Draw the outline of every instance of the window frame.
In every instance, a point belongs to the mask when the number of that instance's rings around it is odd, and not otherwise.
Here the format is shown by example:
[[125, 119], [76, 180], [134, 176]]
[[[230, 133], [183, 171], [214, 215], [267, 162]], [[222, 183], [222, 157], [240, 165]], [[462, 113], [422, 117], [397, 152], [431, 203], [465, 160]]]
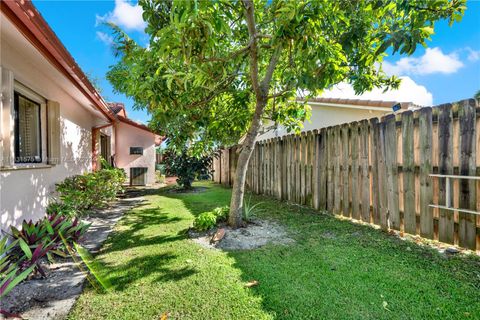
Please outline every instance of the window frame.
[[[144, 153], [144, 147], [138, 146], [133, 146], [133, 147], [131, 146], [129, 150], [129, 155], [143, 155]], [[132, 153], [132, 149], [140, 149], [141, 151], [141, 153], [135, 152]]]
[[[14, 89], [14, 101], [13, 105], [14, 117], [14, 164], [37, 164], [43, 162], [43, 150], [42, 119], [42, 104], [30, 98], [18, 91]], [[38, 118], [39, 124], [38, 128], [39, 142], [39, 157], [40, 158], [28, 161], [24, 161], [20, 160], [19, 151], [19, 96], [26, 100], [38, 106]]]

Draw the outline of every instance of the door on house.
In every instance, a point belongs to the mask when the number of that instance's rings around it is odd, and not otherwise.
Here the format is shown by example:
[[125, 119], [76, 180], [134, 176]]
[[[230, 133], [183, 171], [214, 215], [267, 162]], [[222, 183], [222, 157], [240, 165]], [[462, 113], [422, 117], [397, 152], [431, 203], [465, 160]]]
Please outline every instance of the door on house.
[[149, 168], [143, 167], [134, 167], [130, 168], [130, 185], [133, 186], [141, 186], [146, 185], [146, 179], [147, 169]]
[[111, 149], [110, 142], [110, 136], [109, 136], [102, 134], [100, 136], [100, 153], [102, 158], [106, 160], [109, 164], [111, 164], [110, 149]]

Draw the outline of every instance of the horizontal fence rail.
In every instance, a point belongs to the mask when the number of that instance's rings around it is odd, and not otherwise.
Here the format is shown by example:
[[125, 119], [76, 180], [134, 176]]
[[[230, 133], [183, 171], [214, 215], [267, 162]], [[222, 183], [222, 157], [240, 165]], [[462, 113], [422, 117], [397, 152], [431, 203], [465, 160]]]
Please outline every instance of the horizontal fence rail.
[[[480, 211], [480, 180], [473, 178], [480, 176], [480, 114], [477, 100], [470, 99], [456, 103], [424, 108], [385, 116], [380, 120], [376, 118], [305, 132], [300, 135], [289, 135], [257, 142], [248, 167], [246, 184], [248, 189], [258, 194], [263, 194], [330, 212], [334, 214], [380, 226], [384, 230], [392, 229], [480, 251], [480, 215], [476, 214]], [[236, 174], [237, 147], [221, 150], [220, 156], [214, 160], [214, 181], [231, 186]]]

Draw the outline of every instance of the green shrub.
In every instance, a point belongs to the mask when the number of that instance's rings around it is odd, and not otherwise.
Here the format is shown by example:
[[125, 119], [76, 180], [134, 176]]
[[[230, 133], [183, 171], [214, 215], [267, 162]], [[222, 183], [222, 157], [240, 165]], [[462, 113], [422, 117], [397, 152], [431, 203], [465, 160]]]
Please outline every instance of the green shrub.
[[189, 155], [187, 150], [185, 148], [181, 153], [177, 153], [171, 150], [167, 151], [164, 156], [165, 170], [168, 175], [177, 177], [177, 184], [186, 189], [191, 189], [193, 181], [196, 179], [203, 179], [203, 180], [211, 178], [212, 170], [212, 165], [213, 159], [209, 156], [197, 157]]
[[196, 230], [203, 231], [208, 230], [214, 227], [217, 223], [222, 221], [226, 221], [229, 213], [229, 206], [222, 207], [218, 207], [210, 211], [201, 213], [200, 215], [195, 218], [193, 225]]
[[195, 218], [194, 223], [194, 228], [200, 231], [204, 231], [208, 230], [212, 228], [216, 225], [217, 220], [217, 216], [212, 212], [203, 212]]
[[77, 214], [83, 214], [89, 210], [95, 208], [101, 208], [114, 199], [118, 193], [123, 191], [123, 183], [125, 182], [126, 176], [123, 169], [111, 168], [107, 167], [95, 172], [78, 175], [66, 178], [63, 182], [56, 184], [56, 189], [59, 194], [59, 198], [65, 207], [70, 209]]
[[225, 206], [223, 207], [218, 207], [212, 210], [212, 211], [215, 215], [217, 219], [217, 222], [222, 221], [226, 221], [230, 210], [229, 206]]
[[46, 209], [47, 213], [47, 214], [51, 215], [53, 214], [57, 214], [71, 217], [76, 216], [76, 212], [75, 209], [64, 203], [59, 201], [50, 201]]
[[160, 172], [163, 175], [167, 174], [166, 173], [165, 166], [164, 164], [156, 164], [155, 166], [155, 170]]

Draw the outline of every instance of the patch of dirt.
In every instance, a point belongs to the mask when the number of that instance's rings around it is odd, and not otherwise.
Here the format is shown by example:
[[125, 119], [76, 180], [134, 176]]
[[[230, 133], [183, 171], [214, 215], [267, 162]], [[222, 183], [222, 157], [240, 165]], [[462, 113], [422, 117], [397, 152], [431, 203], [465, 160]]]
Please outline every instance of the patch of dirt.
[[216, 231], [216, 228], [207, 232], [197, 232], [193, 230], [189, 230], [189, 235], [192, 239], [195, 242], [206, 248], [214, 248], [226, 250], [249, 250], [261, 247], [270, 244], [288, 245], [295, 242], [288, 234], [281, 225], [276, 222], [268, 220], [254, 220], [245, 227], [236, 229], [233, 229], [225, 225], [220, 225], [219, 228], [225, 228], [225, 235], [222, 240], [216, 243], [211, 243], [211, 240]]

